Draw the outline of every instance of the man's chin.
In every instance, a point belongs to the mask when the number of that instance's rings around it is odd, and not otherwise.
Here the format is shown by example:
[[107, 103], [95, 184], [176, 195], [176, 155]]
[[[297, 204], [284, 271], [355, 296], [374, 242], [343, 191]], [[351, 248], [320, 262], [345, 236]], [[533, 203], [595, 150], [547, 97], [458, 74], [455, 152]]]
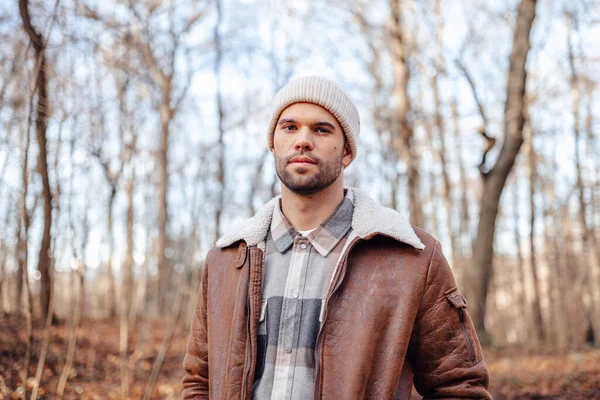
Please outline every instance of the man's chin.
[[320, 186], [313, 181], [311, 181], [309, 177], [301, 176], [296, 176], [288, 175], [285, 180], [282, 180], [282, 183], [292, 192], [298, 194], [312, 194], [320, 190], [319, 187]]
[[310, 196], [315, 194], [323, 190], [323, 188], [311, 186], [306, 185], [308, 186], [286, 186], [291, 192], [297, 195], [302, 196]]
[[316, 165], [314, 164], [290, 164], [289, 163], [288, 168], [291, 172], [291, 173], [296, 174], [303, 176], [309, 175], [311, 171], [315, 171], [316, 169]]

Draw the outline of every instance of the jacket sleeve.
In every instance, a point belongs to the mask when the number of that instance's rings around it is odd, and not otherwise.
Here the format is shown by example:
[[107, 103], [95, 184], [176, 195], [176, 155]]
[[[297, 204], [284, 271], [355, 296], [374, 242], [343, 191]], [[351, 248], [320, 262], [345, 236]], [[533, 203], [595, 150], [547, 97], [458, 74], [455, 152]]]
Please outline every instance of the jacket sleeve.
[[183, 366], [185, 373], [183, 380], [183, 399], [209, 399], [209, 393], [208, 343], [207, 326], [207, 288], [208, 266], [205, 265], [198, 294], [195, 311], [191, 325], [186, 354], [183, 361]]
[[443, 254], [439, 243], [435, 241], [430, 261], [423, 295], [411, 337], [408, 355], [413, 367], [415, 388], [426, 399], [492, 399], [488, 391], [489, 377], [487, 367], [483, 357], [482, 350], [472, 322], [467, 310], [466, 301], [456, 286], [452, 272]]

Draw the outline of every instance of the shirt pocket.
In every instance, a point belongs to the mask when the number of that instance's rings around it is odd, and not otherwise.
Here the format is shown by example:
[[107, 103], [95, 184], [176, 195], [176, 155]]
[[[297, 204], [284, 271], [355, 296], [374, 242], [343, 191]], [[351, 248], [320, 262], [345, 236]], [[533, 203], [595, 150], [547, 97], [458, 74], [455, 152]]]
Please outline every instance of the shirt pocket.
[[268, 345], [268, 319], [267, 315], [268, 311], [268, 300], [261, 300], [261, 308], [260, 312], [258, 329], [257, 346], [257, 361], [255, 373], [255, 381], [261, 378], [263, 374], [265, 365], [266, 356]]
[[466, 300], [457, 287], [455, 287], [445, 292], [445, 295], [447, 299], [453, 307], [458, 316], [460, 334], [463, 338], [466, 347], [472, 364], [474, 365], [481, 361], [482, 357], [481, 348], [472, 322], [467, 310], [467, 305]]

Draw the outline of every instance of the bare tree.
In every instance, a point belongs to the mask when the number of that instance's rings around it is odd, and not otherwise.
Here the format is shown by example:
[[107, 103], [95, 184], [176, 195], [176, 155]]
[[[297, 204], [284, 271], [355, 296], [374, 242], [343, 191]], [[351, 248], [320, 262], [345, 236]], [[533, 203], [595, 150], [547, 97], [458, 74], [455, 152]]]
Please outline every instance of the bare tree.
[[449, 175], [448, 149], [446, 145], [446, 133], [445, 123], [442, 113], [442, 104], [440, 94], [439, 81], [446, 76], [446, 68], [443, 55], [444, 45], [444, 23], [442, 19], [440, 0], [435, 0], [433, 14], [438, 20], [436, 24], [435, 40], [438, 48], [438, 56], [433, 60], [434, 66], [434, 72], [430, 78], [430, 85], [433, 93], [434, 107], [434, 116], [435, 126], [440, 145], [440, 149], [437, 153], [441, 167], [441, 171], [443, 187], [443, 198], [446, 209], [446, 223], [451, 247], [453, 268], [458, 268], [457, 257], [458, 248], [457, 243], [457, 235], [453, 226], [454, 205], [452, 199], [452, 184]]
[[587, 217], [587, 206], [585, 196], [585, 189], [583, 179], [581, 154], [580, 149], [580, 143], [581, 129], [580, 124], [581, 114], [580, 110], [581, 96], [580, 82], [576, 67], [571, 35], [575, 16], [567, 11], [566, 15], [568, 31], [567, 32], [567, 45], [570, 73], [570, 81], [573, 110], [573, 132], [575, 140], [575, 157], [576, 183], [579, 207], [578, 214], [579, 221], [581, 228], [581, 240], [583, 249], [592, 249], [585, 252], [587, 266], [583, 270], [581, 286], [586, 286], [590, 299], [590, 306], [587, 312], [589, 321], [596, 337], [600, 337], [600, 324], [598, 320], [600, 313], [597, 308], [599, 307], [598, 301], [598, 297], [594, 288], [595, 284], [593, 277], [594, 272], [598, 270], [598, 261], [596, 258], [596, 248], [595, 237]]
[[569, 283], [566, 275], [565, 256], [567, 244], [567, 236], [560, 213], [562, 206], [557, 196], [556, 181], [550, 178], [556, 176], [558, 170], [557, 147], [554, 134], [551, 138], [554, 145], [552, 158], [548, 163], [549, 177], [537, 176], [542, 187], [544, 216], [544, 260], [548, 267], [551, 274], [556, 279], [549, 279], [549, 298], [551, 310], [549, 324], [552, 328], [552, 343], [557, 350], [561, 352], [567, 349], [569, 338], [569, 322], [567, 307], [570, 302]]
[[46, 43], [42, 34], [38, 33], [32, 24], [29, 9], [29, 0], [19, 0], [19, 7], [24, 29], [28, 35], [36, 57], [36, 67], [34, 77], [34, 86], [37, 90], [36, 117], [36, 134], [38, 145], [38, 170], [42, 183], [42, 195], [44, 203], [44, 218], [43, 233], [38, 260], [38, 270], [41, 275], [40, 304], [43, 320], [49, 311], [51, 284], [51, 259], [50, 255], [52, 212], [52, 194], [49, 181], [47, 155], [47, 142], [46, 133], [49, 115], [48, 82], [48, 69], [45, 52], [46, 48]]
[[[113, 258], [115, 243], [115, 236], [113, 232], [113, 221], [114, 203], [118, 190], [119, 183], [123, 170], [124, 163], [120, 162], [116, 171], [111, 170], [111, 161], [104, 156], [101, 143], [91, 154], [97, 159], [101, 166], [110, 188], [110, 192], [107, 206], [106, 220], [107, 225], [108, 241], [109, 245], [108, 250], [107, 271], [109, 283], [109, 292], [107, 298], [107, 305], [109, 317], [113, 318], [116, 314], [116, 295], [114, 271]], [[127, 89], [125, 84], [125, 88], [121, 87], [120, 92]]]
[[530, 225], [529, 244], [529, 265], [534, 287], [533, 298], [532, 304], [536, 339], [542, 342], [546, 339], [546, 336], [541, 306], [541, 297], [539, 281], [538, 265], [536, 255], [535, 233], [536, 217], [536, 211], [535, 196], [538, 177], [537, 170], [537, 156], [534, 144], [534, 139], [533, 128], [531, 124], [528, 110], [529, 106], [526, 103], [525, 118], [525, 124], [528, 142], [527, 150], [528, 160], [529, 184]]
[[506, 101], [504, 115], [504, 141], [495, 164], [489, 171], [482, 175], [483, 179], [483, 188], [480, 203], [479, 221], [477, 235], [473, 243], [473, 253], [471, 269], [471, 292], [469, 298], [473, 308], [473, 321], [481, 340], [485, 344], [490, 343], [490, 338], [485, 328], [485, 309], [489, 283], [491, 278], [493, 259], [495, 230], [500, 198], [508, 176], [514, 164], [523, 141], [523, 127], [525, 119], [523, 114], [526, 89], [526, 62], [530, 47], [530, 34], [536, 11], [537, 0], [522, 0], [518, 8], [516, 26], [514, 32], [513, 45], [509, 60]]
[[[589, 202], [591, 212], [590, 217], [591, 220], [599, 220], [600, 216], [600, 156], [598, 153], [598, 139], [593, 130], [594, 118], [593, 108], [594, 102], [594, 95], [597, 91], [599, 83], [591, 79], [582, 79], [587, 100], [585, 124], [585, 130], [587, 137], [587, 149], [588, 157], [594, 161], [593, 165], [594, 171], [594, 184], [591, 188], [591, 197]], [[600, 262], [600, 249], [597, 245], [594, 248], [596, 260]], [[595, 243], [598, 243], [598, 232], [592, 228], [591, 233], [594, 237]], [[600, 285], [600, 271], [597, 271], [599, 280], [597, 285]]]
[[390, 13], [389, 26], [389, 43], [393, 66], [394, 88], [394, 95], [396, 103], [393, 121], [393, 135], [392, 145], [399, 158], [403, 159], [406, 165], [406, 172], [408, 183], [408, 191], [410, 220], [413, 225], [420, 226], [425, 225], [420, 196], [420, 183], [418, 155], [414, 147], [414, 130], [413, 123], [410, 118], [411, 109], [408, 88], [410, 77], [410, 69], [408, 61], [409, 47], [407, 42], [402, 13], [403, 7], [400, 0], [389, 0]]
[[121, 300], [120, 321], [120, 342], [119, 340], [121, 371], [121, 389], [123, 397], [129, 397], [129, 392], [128, 348], [129, 332], [130, 328], [129, 323], [129, 316], [131, 304], [133, 281], [132, 264], [133, 266], [133, 242], [134, 238], [133, 225], [134, 217], [133, 200], [134, 178], [132, 171], [132, 176], [126, 187], [127, 205], [127, 247], [123, 269], [123, 279]]
[[456, 260], [457, 249], [456, 236], [453, 226], [453, 220], [454, 210], [452, 198], [452, 184], [449, 176], [448, 153], [446, 143], [446, 133], [445, 124], [442, 117], [440, 96], [437, 72], [431, 79], [431, 84], [434, 100], [434, 105], [435, 125], [440, 144], [440, 148], [438, 155], [442, 170], [441, 169], [443, 188], [443, 198], [446, 209], [446, 223], [451, 245], [453, 263], [453, 267], [458, 267]]
[[[30, 142], [29, 130], [29, 126], [22, 129], [22, 140], [23, 158], [21, 172], [22, 194], [20, 200], [20, 214], [21, 214], [16, 232], [17, 246], [16, 245], [17, 274], [22, 274], [22, 280], [18, 279], [25, 285], [26, 295], [26, 304], [25, 308], [27, 340], [23, 371], [23, 388], [25, 394], [26, 392], [26, 384], [31, 356], [33, 339], [33, 328], [32, 324], [33, 312], [33, 303], [31, 289], [29, 280], [28, 261], [28, 237], [31, 220], [31, 215], [27, 205], [27, 198], [29, 186], [29, 180], [28, 169]], [[21, 299], [21, 291], [19, 287], [17, 293], [16, 309], [20, 309]]]
[[524, 267], [525, 269], [524, 262], [523, 253], [521, 249], [520, 218], [519, 206], [520, 202], [519, 195], [519, 165], [517, 164], [513, 167], [512, 176], [513, 180], [512, 185], [512, 195], [513, 205], [512, 210], [514, 219], [513, 224], [515, 242], [516, 262], [515, 269], [517, 274], [516, 284], [512, 285], [511, 291], [514, 293], [517, 300], [517, 304], [524, 316], [525, 332], [528, 328], [528, 318], [526, 292], [526, 281]]
[[[133, 281], [134, 232], [134, 201], [133, 196], [134, 192], [135, 172], [135, 167], [132, 161], [132, 158], [137, 149], [137, 134], [135, 130], [133, 122], [130, 122], [127, 131], [130, 137], [130, 143], [126, 143], [126, 152], [125, 161], [129, 166], [130, 177], [125, 189], [127, 200], [126, 227], [127, 246], [123, 266], [123, 280], [121, 288], [120, 329], [120, 340], [119, 340], [121, 371], [121, 390], [124, 397], [129, 397], [129, 380], [128, 355], [129, 349], [128, 345], [129, 339], [131, 306], [134, 288]], [[125, 98], [120, 98], [121, 112], [123, 116], [128, 115], [128, 120], [132, 121], [133, 119], [125, 104]], [[122, 126], [122, 137], [125, 138], [125, 130]]]
[[459, 235], [458, 233], [459, 241], [457, 247], [457, 251], [459, 251], [462, 257], [464, 252], [464, 247], [463, 243], [467, 237], [470, 239], [470, 213], [467, 178], [463, 158], [461, 135], [460, 119], [458, 113], [458, 107], [456, 98], [453, 98], [451, 104], [451, 116], [454, 134], [455, 146], [455, 153], [457, 156], [457, 160], [459, 172], [459, 186], [461, 195], [460, 204], [460, 210], [459, 214], [460, 218]]
[[[4, 308], [5, 284], [7, 276], [6, 267], [7, 261], [9, 254], [9, 250], [6, 244], [4, 239], [0, 238], [0, 313], [4, 312]], [[13, 210], [9, 210], [5, 215], [3, 222], [5, 227], [9, 227], [11, 213], [13, 215]]]
[[398, 194], [399, 174], [396, 167], [397, 157], [391, 147], [392, 138], [391, 125], [389, 98], [391, 95], [385, 85], [382, 70], [384, 63], [382, 59], [385, 51], [380, 28], [369, 22], [366, 17], [365, 5], [361, 3], [356, 7], [352, 7], [350, 11], [354, 22], [358, 25], [369, 51], [368, 56], [365, 61], [366, 70], [373, 81], [373, 86], [371, 92], [371, 112], [375, 130], [381, 148], [384, 161], [382, 168], [382, 174], [389, 180], [390, 208], [397, 209], [399, 205]]
[[[26, 49], [24, 41], [18, 40], [13, 45], [12, 54], [10, 58], [8, 71], [2, 69], [3, 79], [0, 88], [0, 110], [12, 109], [16, 112], [25, 113], [24, 107], [27, 94], [14, 93], [11, 99], [7, 94], [12, 86], [21, 79], [24, 58]], [[0, 313], [8, 304], [8, 309], [20, 310], [22, 302], [23, 276], [23, 261], [16, 257], [17, 271], [15, 275], [15, 282], [9, 286], [8, 275], [6, 268], [9, 259], [10, 247], [0, 238]], [[7, 228], [13, 224], [18, 232], [5, 233], [17, 238], [17, 256], [20, 252], [19, 247], [22, 227], [21, 198], [18, 196], [14, 209], [6, 209], [3, 227]], [[14, 203], [3, 179], [7, 176], [8, 165], [9, 165], [7, 156], [0, 167], [0, 198], [8, 197], [8, 204]], [[10, 119], [3, 128], [7, 136], [12, 132], [16, 124]], [[25, 153], [24, 145], [29, 146], [29, 137], [25, 138], [21, 133], [18, 138], [21, 142], [18, 147]], [[9, 290], [11, 286], [16, 288], [16, 295], [11, 299]], [[7, 303], [4, 303], [6, 293]], [[2, 139], [0, 144], [4, 144]]]
[[[154, 247], [159, 272], [156, 296], [160, 308], [166, 311], [171, 287], [170, 276], [170, 265], [165, 256], [167, 244], [168, 202], [167, 194], [169, 187], [169, 142], [173, 123], [187, 94], [194, 71], [189, 71], [182, 84], [177, 85], [178, 72], [175, 66], [181, 55], [187, 54], [184, 38], [204, 16], [205, 9], [193, 9], [186, 13], [183, 21], [178, 20], [179, 15], [174, 1], [158, 5], [150, 2], [131, 3], [127, 10], [133, 23], [128, 25], [119, 23], [116, 15], [105, 15], [86, 6], [82, 8], [85, 16], [100, 22], [107, 28], [114, 32], [130, 54], [134, 55], [143, 68], [140, 69], [116, 59], [112, 61], [127, 73], [135, 74], [139, 72], [139, 78], [148, 85], [151, 90], [152, 106], [158, 113], [160, 121], [159, 142], [156, 154], [158, 174], [157, 184], [158, 212], [157, 222], [158, 234]], [[155, 30], [151, 27], [152, 16], [160, 13], [166, 14], [166, 30]], [[161, 33], [160, 46], [155, 46]]]
[[221, 67], [223, 56], [223, 48], [220, 31], [222, 20], [222, 4], [221, 0], [215, 0], [216, 14], [216, 21], [213, 30], [213, 36], [215, 51], [214, 72], [217, 84], [216, 93], [216, 98], [218, 125], [217, 160], [218, 165], [217, 170], [217, 181], [219, 184], [218, 188], [215, 215], [215, 241], [219, 239], [221, 216], [223, 211], [225, 186], [225, 150], [224, 137], [225, 133], [224, 124], [225, 120], [222, 94], [221, 89]]

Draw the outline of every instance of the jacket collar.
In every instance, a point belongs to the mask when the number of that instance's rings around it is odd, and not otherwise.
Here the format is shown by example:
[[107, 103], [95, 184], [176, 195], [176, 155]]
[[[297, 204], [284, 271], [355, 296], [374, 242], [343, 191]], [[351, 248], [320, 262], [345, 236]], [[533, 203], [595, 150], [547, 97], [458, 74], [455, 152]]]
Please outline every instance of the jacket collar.
[[[409, 222], [396, 211], [392, 209], [380, 206], [369, 195], [362, 191], [354, 188], [349, 188], [354, 194], [354, 212], [352, 220], [352, 234], [362, 239], [369, 239], [376, 235], [383, 235], [388, 236], [400, 242], [408, 244], [418, 249], [425, 249], [424, 245], [417, 236]], [[216, 246], [222, 248], [229, 246], [237, 241], [244, 240], [248, 246], [257, 245], [263, 243], [269, 230], [274, 208], [279, 204], [280, 195], [268, 202], [252, 217], [236, 225], [226, 234], [217, 241]]]

